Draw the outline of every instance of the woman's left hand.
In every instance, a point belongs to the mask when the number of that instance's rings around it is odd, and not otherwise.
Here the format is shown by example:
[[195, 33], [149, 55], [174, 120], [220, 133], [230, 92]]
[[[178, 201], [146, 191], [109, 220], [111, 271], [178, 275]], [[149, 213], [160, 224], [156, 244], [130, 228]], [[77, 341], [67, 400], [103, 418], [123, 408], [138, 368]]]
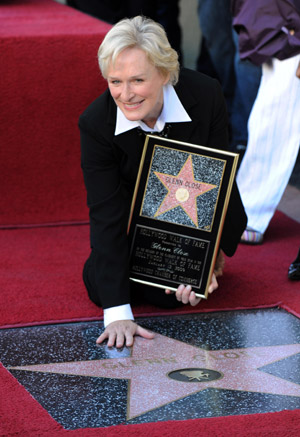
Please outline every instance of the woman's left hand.
[[[191, 285], [185, 286], [182, 283], [175, 292], [176, 298], [176, 299], [184, 304], [190, 304], [191, 306], [195, 306], [200, 302], [201, 298], [196, 296], [195, 292], [192, 289]], [[216, 277], [217, 276], [213, 273], [210, 285], [209, 284], [208, 293], [210, 294], [215, 290], [218, 288], [218, 283]], [[170, 294], [174, 293], [171, 290], [167, 289], [165, 294]]]

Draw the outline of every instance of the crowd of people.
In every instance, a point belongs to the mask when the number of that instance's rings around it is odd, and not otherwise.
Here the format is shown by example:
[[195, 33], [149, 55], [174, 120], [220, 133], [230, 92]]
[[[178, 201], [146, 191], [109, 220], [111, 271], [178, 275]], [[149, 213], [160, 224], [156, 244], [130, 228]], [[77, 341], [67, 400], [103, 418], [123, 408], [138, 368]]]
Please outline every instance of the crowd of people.
[[[266, 230], [287, 185], [298, 155], [300, 138], [300, 0], [198, 0], [198, 12], [202, 38], [200, 53], [195, 70], [185, 69], [181, 43], [181, 31], [179, 23], [179, 1], [110, 1], [96, 2], [69, 0], [68, 4], [114, 24], [99, 48], [98, 59], [101, 72], [109, 87], [82, 115], [79, 122], [82, 148], [82, 165], [90, 209], [91, 237], [91, 254], [84, 267], [83, 278], [91, 300], [104, 309], [105, 332], [97, 339], [98, 344], [107, 339], [109, 346], [132, 345], [134, 334], [149, 338], [153, 335], [135, 323], [130, 304], [136, 292], [129, 281], [126, 225], [144, 138], [140, 133], [161, 133], [168, 124], [168, 138], [179, 139], [177, 126], [182, 127], [180, 140], [215, 148], [227, 148], [240, 154], [240, 165], [232, 194], [222, 235], [219, 257], [224, 253], [232, 257], [239, 242], [247, 244], [262, 244]], [[188, 285], [179, 284], [175, 294], [150, 291], [145, 287], [137, 292], [146, 300], [159, 306], [174, 307], [184, 304], [198, 305], [199, 299]], [[300, 280], [300, 251], [290, 266], [288, 276], [290, 280]], [[209, 291], [213, 292], [218, 286], [216, 268]]]

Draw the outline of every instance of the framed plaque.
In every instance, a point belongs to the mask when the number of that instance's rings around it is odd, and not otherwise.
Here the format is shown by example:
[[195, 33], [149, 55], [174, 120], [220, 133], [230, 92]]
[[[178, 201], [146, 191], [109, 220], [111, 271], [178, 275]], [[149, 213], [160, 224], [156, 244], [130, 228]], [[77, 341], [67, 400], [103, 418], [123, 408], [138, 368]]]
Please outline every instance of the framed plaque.
[[152, 135], [147, 135], [145, 142], [131, 207], [128, 230], [130, 257], [130, 279], [147, 285], [176, 291], [180, 284], [191, 285], [197, 296], [207, 298], [210, 282], [218, 252], [221, 235], [238, 161], [238, 154], [168, 139]]

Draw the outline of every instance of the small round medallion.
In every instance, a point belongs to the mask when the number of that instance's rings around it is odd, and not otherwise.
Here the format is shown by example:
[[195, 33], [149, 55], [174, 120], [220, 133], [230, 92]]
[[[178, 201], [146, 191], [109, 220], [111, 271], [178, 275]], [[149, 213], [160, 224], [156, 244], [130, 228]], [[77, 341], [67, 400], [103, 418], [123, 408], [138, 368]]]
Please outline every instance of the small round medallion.
[[176, 196], [177, 201], [182, 202], [184, 202], [188, 200], [189, 198], [189, 191], [185, 188], [179, 188], [176, 192], [175, 196]]

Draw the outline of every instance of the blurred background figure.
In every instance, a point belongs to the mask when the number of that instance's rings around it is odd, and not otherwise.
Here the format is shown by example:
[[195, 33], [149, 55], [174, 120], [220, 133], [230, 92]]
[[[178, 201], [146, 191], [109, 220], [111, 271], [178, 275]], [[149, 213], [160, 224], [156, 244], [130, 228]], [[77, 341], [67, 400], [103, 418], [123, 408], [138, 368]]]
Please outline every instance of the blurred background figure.
[[229, 116], [230, 128], [230, 138], [231, 150], [240, 153], [242, 157], [247, 145], [248, 135], [247, 126], [249, 115], [256, 97], [261, 77], [261, 67], [254, 65], [250, 60], [240, 60], [237, 44], [238, 44], [237, 36], [232, 26], [231, 0], [198, 0], [198, 9], [199, 21], [202, 34], [202, 39], [199, 57], [197, 63], [197, 70], [209, 75], [218, 79], [221, 84], [226, 101]]
[[157, 0], [129, 0], [125, 1], [121, 0], [67, 0], [67, 5], [75, 8], [83, 12], [87, 13], [104, 21], [114, 24], [122, 18], [138, 15], [142, 13], [146, 16], [156, 19], [157, 4]]
[[262, 64], [262, 78], [257, 96], [249, 118], [248, 129], [249, 135], [246, 152], [238, 173], [237, 180], [248, 218], [248, 226], [242, 237], [242, 242], [252, 244], [259, 244], [263, 242], [263, 236], [276, 209], [290, 178], [298, 155], [300, 140], [300, 6], [300, 0], [263, 0], [232, 0], [234, 25], [239, 33], [239, 49], [241, 58], [247, 58], [257, 64]]
[[202, 34], [202, 39], [200, 53], [197, 64], [197, 69], [209, 75], [216, 77], [220, 81], [227, 104], [229, 113], [231, 113], [232, 105], [234, 97], [236, 82], [234, 67], [234, 61], [236, 49], [233, 39], [232, 26], [232, 18], [230, 8], [230, 0], [198, 0], [198, 13], [200, 26]]
[[156, 10], [157, 16], [157, 20], [164, 28], [167, 34], [168, 39], [171, 45], [177, 52], [179, 56], [180, 65], [184, 64], [182, 49], [182, 32], [181, 27], [179, 21], [180, 9], [179, 5], [180, 1], [178, 0], [156, 0], [157, 6]]
[[179, 6], [179, 0], [94, 0], [67, 0], [68, 5], [112, 24], [114, 24], [123, 18], [130, 18], [139, 15], [143, 15], [152, 19], [160, 23], [164, 27], [171, 45], [178, 53], [180, 61], [182, 62], [181, 37], [181, 28], [179, 22], [179, 15], [180, 11]]

